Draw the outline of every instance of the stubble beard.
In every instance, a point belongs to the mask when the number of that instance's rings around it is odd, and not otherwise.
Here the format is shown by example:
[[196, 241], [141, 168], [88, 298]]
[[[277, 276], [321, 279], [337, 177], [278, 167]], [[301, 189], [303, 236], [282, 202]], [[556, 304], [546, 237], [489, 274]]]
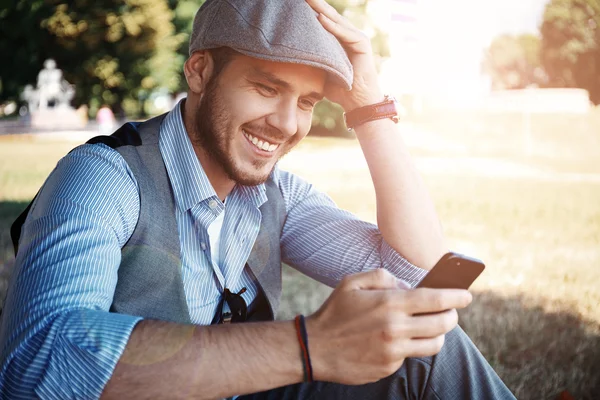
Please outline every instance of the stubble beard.
[[[194, 116], [194, 123], [195, 131], [192, 136], [191, 141], [194, 146], [200, 146], [208, 156], [221, 166], [229, 178], [239, 184], [246, 186], [255, 186], [264, 183], [269, 177], [276, 163], [267, 174], [261, 175], [252, 174], [236, 165], [236, 161], [229, 152], [236, 133], [227, 134], [227, 123], [230, 118], [227, 108], [219, 94], [217, 79], [212, 79], [207, 85], [205, 93], [201, 100], [197, 111]], [[256, 159], [252, 161], [252, 165], [257, 171], [262, 169], [270, 161]]]

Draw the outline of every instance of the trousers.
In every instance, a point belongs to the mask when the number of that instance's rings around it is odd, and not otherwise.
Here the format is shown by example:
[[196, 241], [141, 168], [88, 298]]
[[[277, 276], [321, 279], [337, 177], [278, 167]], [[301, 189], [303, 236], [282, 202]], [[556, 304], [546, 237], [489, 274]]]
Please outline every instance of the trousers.
[[277, 388], [258, 393], [240, 396], [240, 400], [271, 400], [354, 399], [424, 399], [428, 400], [453, 399], [516, 399], [462, 329], [458, 326], [447, 334], [441, 351], [434, 356], [419, 358], [407, 358], [397, 372], [376, 382], [357, 386], [318, 381], [307, 383], [301, 383]]

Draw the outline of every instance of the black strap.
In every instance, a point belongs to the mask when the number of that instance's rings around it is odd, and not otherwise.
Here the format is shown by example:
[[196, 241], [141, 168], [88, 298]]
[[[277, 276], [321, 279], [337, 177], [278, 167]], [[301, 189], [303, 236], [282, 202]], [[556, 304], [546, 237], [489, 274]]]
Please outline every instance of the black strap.
[[25, 209], [16, 219], [11, 226], [10, 230], [10, 234], [13, 245], [14, 253], [16, 257], [18, 248], [18, 242], [20, 238], [21, 229], [25, 221], [33, 203], [33, 202], [37, 196], [37, 193], [33, 200], [29, 203]]
[[93, 144], [102, 143], [114, 149], [124, 146], [138, 146], [142, 145], [142, 140], [138, 130], [139, 123], [127, 123], [122, 126], [110, 136], [97, 136], [87, 141], [86, 144]]
[[[123, 146], [138, 146], [142, 145], [142, 139], [138, 131], [139, 123], [127, 123], [122, 126], [110, 136], [97, 136], [87, 141], [86, 144], [93, 144], [102, 143], [114, 149]], [[26, 220], [32, 205], [40, 192], [38, 192], [20, 215], [16, 219], [11, 226], [10, 230], [10, 234], [13, 246], [15, 256], [17, 255], [18, 249], [18, 244], [20, 239], [22, 227]]]

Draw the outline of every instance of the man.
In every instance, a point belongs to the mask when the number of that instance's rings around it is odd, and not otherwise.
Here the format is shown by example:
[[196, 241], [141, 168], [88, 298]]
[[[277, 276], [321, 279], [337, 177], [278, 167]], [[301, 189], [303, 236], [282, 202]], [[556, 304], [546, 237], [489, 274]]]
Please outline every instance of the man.
[[[388, 114], [366, 117], [351, 112], [383, 101], [368, 39], [322, 0], [286, 1], [209, 0], [198, 12], [190, 42], [190, 55], [184, 70], [189, 87], [188, 98], [166, 115], [139, 125], [127, 125], [114, 135], [77, 148], [59, 163], [39, 193], [22, 228], [17, 259], [8, 294], [0, 334], [2, 357], [0, 386], [8, 398], [220, 398], [240, 395], [244, 398], [513, 398], [508, 390], [458, 327], [456, 309], [467, 306], [472, 296], [465, 290], [406, 289], [416, 284], [444, 253], [443, 237], [433, 206], [412, 164], [400, 133]], [[297, 177], [276, 168], [276, 162], [309, 132], [313, 106], [324, 96], [342, 105], [349, 113], [372, 175], [377, 197], [379, 229], [337, 209], [328, 198]], [[318, 312], [306, 319], [306, 338], [299, 321], [273, 321], [281, 292], [281, 259], [336, 289]]]

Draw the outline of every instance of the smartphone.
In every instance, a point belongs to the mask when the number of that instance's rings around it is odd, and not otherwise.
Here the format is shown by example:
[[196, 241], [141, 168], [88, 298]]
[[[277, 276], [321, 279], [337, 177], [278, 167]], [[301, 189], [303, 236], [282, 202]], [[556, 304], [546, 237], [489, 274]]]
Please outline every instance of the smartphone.
[[470, 286], [481, 273], [485, 267], [482, 261], [456, 253], [450, 252], [442, 257], [417, 286], [417, 288], [422, 287], [443, 289], [447, 288], [468, 289]]

